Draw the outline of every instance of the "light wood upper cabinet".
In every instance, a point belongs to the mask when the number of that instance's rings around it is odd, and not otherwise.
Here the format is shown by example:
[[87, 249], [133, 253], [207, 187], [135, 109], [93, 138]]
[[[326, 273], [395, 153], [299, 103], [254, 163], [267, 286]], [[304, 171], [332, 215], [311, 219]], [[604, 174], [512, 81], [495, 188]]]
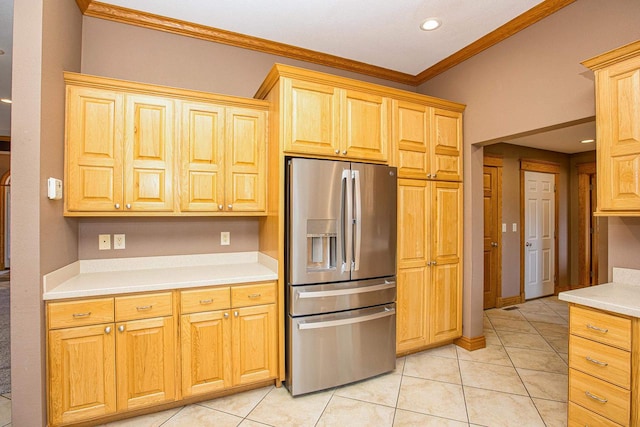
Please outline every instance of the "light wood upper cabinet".
[[66, 209], [70, 211], [113, 211], [116, 204], [123, 205], [124, 94], [113, 91], [83, 87], [67, 86], [66, 133], [66, 156], [65, 181]]
[[431, 344], [449, 341], [462, 336], [462, 314], [462, 183], [401, 179], [398, 182], [398, 232], [397, 349], [398, 353], [417, 350]]
[[266, 208], [266, 112], [257, 110], [238, 108], [225, 108], [215, 104], [184, 102], [181, 106], [181, 125], [182, 129], [181, 148], [181, 211], [186, 212], [264, 212]]
[[284, 151], [296, 154], [378, 161], [386, 161], [388, 156], [388, 120], [389, 100], [379, 95], [339, 88], [331, 85], [286, 78], [283, 81], [283, 95]]
[[636, 42], [583, 62], [583, 64], [595, 71], [597, 144], [598, 213], [605, 215], [640, 215], [640, 42]]
[[400, 177], [449, 181], [462, 181], [462, 113], [411, 102], [394, 100], [392, 106], [393, 145], [395, 149], [395, 164], [398, 168], [398, 173]]
[[65, 177], [65, 216], [183, 215], [228, 214], [257, 215], [266, 214], [266, 188], [267, 102], [136, 83], [65, 72], [67, 87]]

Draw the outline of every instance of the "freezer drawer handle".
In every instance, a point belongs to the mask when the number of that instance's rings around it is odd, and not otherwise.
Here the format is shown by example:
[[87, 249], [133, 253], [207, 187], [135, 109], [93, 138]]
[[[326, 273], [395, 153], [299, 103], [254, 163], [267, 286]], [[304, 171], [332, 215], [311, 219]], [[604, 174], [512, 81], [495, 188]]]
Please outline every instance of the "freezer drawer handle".
[[394, 288], [396, 285], [396, 281], [390, 281], [383, 284], [359, 288], [354, 288], [338, 290], [325, 291], [303, 292], [299, 292], [298, 295], [300, 299], [319, 298], [350, 295], [374, 292], [382, 290]]
[[390, 316], [395, 315], [395, 309], [389, 308], [385, 308], [383, 312], [379, 312], [374, 314], [359, 317], [344, 319], [318, 322], [310, 323], [301, 323], [297, 326], [300, 330], [311, 329], [316, 329], [334, 327], [347, 325], [357, 323], [362, 323], [368, 321]]

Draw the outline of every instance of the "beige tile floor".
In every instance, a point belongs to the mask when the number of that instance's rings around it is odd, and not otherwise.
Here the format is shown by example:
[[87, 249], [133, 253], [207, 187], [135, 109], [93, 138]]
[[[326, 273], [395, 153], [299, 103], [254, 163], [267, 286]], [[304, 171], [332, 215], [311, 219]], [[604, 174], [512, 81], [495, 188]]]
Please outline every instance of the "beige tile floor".
[[[388, 374], [334, 389], [294, 398], [283, 388], [267, 387], [196, 404], [108, 424], [109, 427], [162, 427], [236, 426], [247, 427], [270, 426], [412, 426], [488, 426], [547, 427], [566, 426], [568, 311], [567, 305], [553, 296], [520, 304], [516, 310], [491, 309], [485, 312], [484, 323], [487, 348], [471, 352], [452, 345], [429, 350], [397, 359], [396, 370]], [[11, 394], [0, 396], [0, 427], [10, 426]]]
[[528, 426], [566, 426], [568, 311], [567, 305], [553, 296], [520, 304], [516, 310], [492, 309], [485, 312], [484, 324], [487, 348], [472, 352], [450, 345], [399, 358], [394, 372], [346, 386], [295, 398], [291, 397], [285, 388], [268, 387], [150, 415], [108, 424], [109, 427], [151, 426], [239, 426], [243, 427], [266, 426], [417, 426]]

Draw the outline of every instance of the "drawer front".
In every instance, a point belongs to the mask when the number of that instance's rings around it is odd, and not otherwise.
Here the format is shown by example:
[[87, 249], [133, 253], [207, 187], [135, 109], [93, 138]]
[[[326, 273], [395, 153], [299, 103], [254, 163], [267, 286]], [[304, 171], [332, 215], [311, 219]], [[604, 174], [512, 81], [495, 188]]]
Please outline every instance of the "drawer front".
[[595, 426], [604, 427], [620, 427], [620, 425], [590, 411], [569, 401], [568, 408], [568, 427], [581, 427], [590, 426], [597, 427]]
[[172, 315], [172, 296], [171, 292], [157, 293], [131, 296], [115, 297], [115, 313], [116, 321], [134, 320]]
[[569, 338], [569, 366], [573, 368], [617, 385], [626, 389], [630, 389], [630, 352], [588, 340], [577, 336], [571, 335]]
[[233, 307], [241, 307], [275, 303], [276, 297], [276, 283], [274, 282], [258, 284], [236, 286], [231, 288], [231, 298]]
[[628, 425], [630, 418], [630, 392], [626, 390], [573, 369], [569, 369], [569, 400], [579, 405], [622, 425]]
[[630, 350], [631, 335], [631, 320], [627, 318], [622, 317], [596, 310], [575, 306], [571, 306], [570, 311], [570, 333], [576, 335], [606, 344], [618, 347], [626, 350]]
[[49, 329], [54, 329], [114, 322], [114, 303], [113, 298], [100, 298], [93, 299], [51, 303], [47, 303], [47, 310]]
[[200, 289], [184, 291], [181, 292], [181, 312], [182, 314], [201, 312], [218, 310], [230, 308], [231, 306], [230, 287], [216, 287], [214, 288]]

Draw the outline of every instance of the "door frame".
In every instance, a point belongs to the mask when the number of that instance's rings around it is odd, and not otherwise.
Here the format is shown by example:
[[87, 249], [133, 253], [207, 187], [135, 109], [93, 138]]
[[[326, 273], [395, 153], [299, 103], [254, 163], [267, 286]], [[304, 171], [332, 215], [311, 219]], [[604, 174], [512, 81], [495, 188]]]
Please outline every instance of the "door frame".
[[560, 191], [559, 180], [559, 175], [561, 171], [561, 166], [557, 163], [548, 161], [533, 159], [520, 159], [520, 298], [523, 303], [525, 300], [525, 293], [524, 289], [525, 285], [525, 252], [524, 248], [525, 210], [525, 187], [524, 180], [526, 171], [547, 173], [555, 175], [554, 180], [555, 187], [554, 191], [555, 197], [554, 221], [555, 225], [554, 246], [554, 261], [555, 265], [554, 278], [554, 294], [558, 294], [558, 264], [559, 260], [558, 245], [558, 237], [559, 195]]
[[[502, 156], [494, 155], [488, 153], [483, 156], [483, 167], [495, 167], [497, 170], [496, 194], [498, 207], [497, 210], [497, 222], [499, 226], [502, 222], [502, 211], [503, 207], [502, 194], [503, 162]], [[510, 304], [508, 301], [504, 301], [502, 297], [502, 233], [500, 227], [498, 227], [497, 232], [498, 253], [496, 267], [496, 291], [495, 308], [500, 308]]]
[[7, 232], [5, 224], [7, 216], [6, 213], [6, 209], [7, 207], [5, 202], [6, 198], [7, 187], [10, 186], [11, 171], [9, 170], [4, 173], [0, 179], [0, 270], [4, 270], [6, 268], [5, 261], [6, 248], [6, 244], [5, 240]]
[[[578, 223], [578, 272], [579, 282], [577, 287], [591, 286], [598, 283], [598, 248], [599, 234], [598, 217], [592, 216], [595, 209], [594, 199], [597, 198], [596, 187], [592, 187], [591, 181], [592, 177], [596, 175], [596, 163], [593, 162], [577, 164], [578, 184], [578, 204], [579, 210], [578, 214], [579, 218]], [[587, 265], [592, 266], [587, 271]], [[593, 277], [589, 276], [593, 270]]]

